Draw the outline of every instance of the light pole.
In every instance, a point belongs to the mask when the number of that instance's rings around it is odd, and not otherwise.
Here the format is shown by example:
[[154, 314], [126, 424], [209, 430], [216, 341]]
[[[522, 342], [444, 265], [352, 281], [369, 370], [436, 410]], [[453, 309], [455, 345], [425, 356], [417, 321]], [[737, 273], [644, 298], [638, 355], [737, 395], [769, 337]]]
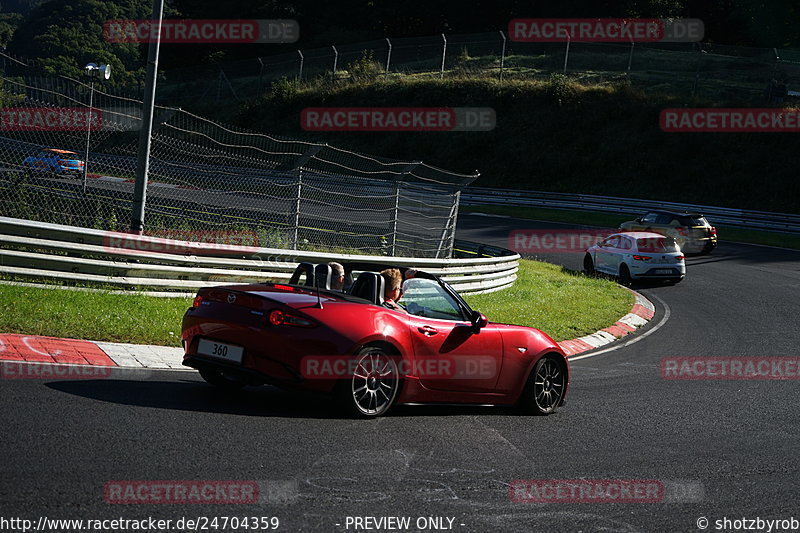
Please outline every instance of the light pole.
[[98, 65], [94, 63], [88, 63], [84, 68], [90, 79], [90, 93], [89, 108], [87, 116], [87, 133], [84, 162], [83, 183], [83, 193], [86, 193], [89, 156], [89, 151], [91, 130], [94, 84], [95, 80], [102, 76], [102, 79], [108, 80], [110, 78], [111, 70], [109, 65]]

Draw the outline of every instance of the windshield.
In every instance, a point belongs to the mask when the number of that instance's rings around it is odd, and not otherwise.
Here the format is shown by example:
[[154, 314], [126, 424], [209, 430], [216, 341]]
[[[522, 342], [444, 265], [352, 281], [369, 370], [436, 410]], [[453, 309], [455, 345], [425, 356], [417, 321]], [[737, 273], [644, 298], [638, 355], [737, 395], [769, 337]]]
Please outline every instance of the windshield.
[[463, 314], [457, 301], [449, 294], [434, 280], [419, 278], [413, 278], [404, 282], [402, 298], [398, 302], [410, 314], [418, 316], [451, 320], [464, 320]]

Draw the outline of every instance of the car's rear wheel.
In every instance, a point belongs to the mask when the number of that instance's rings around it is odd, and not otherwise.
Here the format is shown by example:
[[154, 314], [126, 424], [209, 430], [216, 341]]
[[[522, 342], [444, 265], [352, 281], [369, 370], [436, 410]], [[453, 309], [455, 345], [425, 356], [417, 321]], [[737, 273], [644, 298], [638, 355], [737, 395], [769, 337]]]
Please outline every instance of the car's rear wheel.
[[627, 287], [631, 285], [633, 281], [628, 267], [625, 263], [621, 263], [619, 269], [619, 280], [621, 284]]
[[593, 260], [590, 254], [586, 253], [584, 257], [583, 265], [585, 273], [590, 276], [592, 276], [596, 273]]
[[396, 361], [396, 356], [390, 354], [380, 347], [369, 346], [360, 350], [355, 356], [354, 369], [353, 375], [340, 382], [338, 394], [345, 408], [353, 415], [362, 418], [372, 418], [381, 416], [388, 412], [397, 398], [401, 382]]
[[554, 413], [562, 402], [566, 388], [566, 371], [563, 364], [552, 356], [545, 356], [539, 360], [530, 375], [519, 404], [525, 412], [536, 415], [548, 415]]
[[221, 371], [208, 368], [199, 369], [200, 376], [209, 384], [225, 390], [237, 390], [243, 387], [246, 383], [242, 380], [228, 375]]

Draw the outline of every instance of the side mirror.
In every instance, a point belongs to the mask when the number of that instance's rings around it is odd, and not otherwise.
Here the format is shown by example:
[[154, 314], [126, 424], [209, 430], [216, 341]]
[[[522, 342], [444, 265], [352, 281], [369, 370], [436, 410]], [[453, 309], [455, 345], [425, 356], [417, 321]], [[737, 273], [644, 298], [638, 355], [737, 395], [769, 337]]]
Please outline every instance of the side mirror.
[[472, 317], [471, 318], [471, 322], [474, 328], [479, 329], [488, 326], [488, 319], [481, 313], [477, 311], [473, 311]]

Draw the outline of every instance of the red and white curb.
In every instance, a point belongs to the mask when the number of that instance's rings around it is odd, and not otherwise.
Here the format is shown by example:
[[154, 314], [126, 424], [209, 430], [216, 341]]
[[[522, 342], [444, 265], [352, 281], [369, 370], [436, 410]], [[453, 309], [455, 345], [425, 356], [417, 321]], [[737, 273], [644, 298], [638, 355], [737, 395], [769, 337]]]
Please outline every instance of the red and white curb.
[[60, 367], [75, 366], [103, 367], [107, 369], [122, 368], [155, 369], [173, 369], [190, 370], [181, 364], [183, 357], [183, 349], [175, 347], [100, 342], [29, 335], [0, 334], [0, 375], [14, 376], [14, 369], [22, 364], [55, 365]]
[[613, 325], [589, 335], [570, 340], [557, 342], [567, 356], [576, 355], [611, 343], [633, 332], [638, 328], [645, 325], [653, 318], [655, 311], [654, 304], [636, 291], [631, 290], [636, 299], [635, 303], [630, 312], [621, 318]]

